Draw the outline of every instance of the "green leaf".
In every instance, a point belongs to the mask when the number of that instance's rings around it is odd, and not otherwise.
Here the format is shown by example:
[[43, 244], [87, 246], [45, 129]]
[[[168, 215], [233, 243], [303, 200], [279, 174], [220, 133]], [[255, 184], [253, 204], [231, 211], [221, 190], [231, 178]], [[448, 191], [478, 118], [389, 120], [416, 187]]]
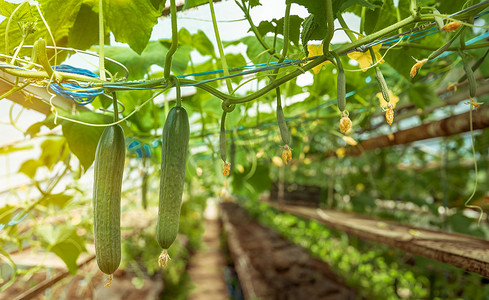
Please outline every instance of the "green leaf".
[[416, 83], [410, 88], [408, 93], [410, 102], [414, 104], [417, 107], [422, 109], [425, 107], [430, 105], [441, 104], [442, 102], [436, 93], [433, 87], [431, 86], [419, 83]]
[[18, 207], [7, 204], [7, 205], [4, 206], [0, 208], [0, 224], [7, 224], [10, 220], [11, 222], [12, 217], [19, 209]]
[[[90, 167], [94, 160], [96, 148], [104, 127], [97, 127], [84, 125], [69, 121], [62, 120], [62, 130], [71, 151], [76, 155], [85, 171]], [[110, 117], [90, 112], [82, 112], [78, 115], [69, 116], [71, 118], [80, 121], [98, 124], [106, 124], [110, 122]]]
[[[155, 121], [153, 113], [153, 103], [151, 100], [150, 102], [138, 109], [138, 111], [129, 118], [130, 122], [136, 125], [138, 131], [146, 133], [155, 128]], [[151, 97], [152, 97], [153, 93], [148, 90], [143, 91], [131, 91], [127, 92], [119, 93], [118, 100], [125, 106], [125, 110], [123, 115], [126, 116], [133, 111], [141, 104]]]
[[72, 195], [68, 195], [63, 193], [64, 194], [53, 194], [47, 195], [45, 199], [39, 204], [46, 207], [50, 206], [53, 206], [58, 208], [61, 209], [63, 208], [73, 200], [73, 196]]
[[60, 40], [68, 36], [70, 29], [75, 22], [77, 15], [83, 1], [73, 0], [65, 0], [61, 1], [57, 0], [39, 0], [40, 5], [44, 16], [48, 24], [50, 29], [56, 40]]
[[63, 138], [56, 137], [58, 138], [49, 138], [42, 142], [41, 146], [42, 152], [39, 158], [39, 162], [40, 162], [50, 170], [51, 170], [58, 161], [62, 161], [66, 159], [69, 154], [69, 150], [66, 144], [66, 140]]
[[185, 3], [183, 7], [183, 10], [185, 10], [201, 5], [208, 3], [208, 0], [185, 0]]
[[0, 15], [7, 17], [9, 17], [19, 4], [8, 2], [4, 0], [0, 0]]
[[24, 173], [26, 175], [30, 178], [32, 179], [34, 178], [38, 168], [44, 165], [43, 164], [43, 163], [38, 160], [30, 159], [25, 161], [21, 164], [21, 165], [18, 172]]
[[[271, 21], [263, 21], [257, 26], [258, 30], [263, 37], [268, 33], [276, 34], [281, 34], [283, 37], [284, 18], [279, 19], [274, 19], [270, 22]], [[300, 30], [300, 26], [304, 20], [297, 15], [291, 15], [289, 21], [290, 26], [289, 31], [289, 40], [295, 44], [299, 44]]]
[[[238, 40], [226, 44], [231, 45], [235, 45], [241, 43], [245, 44], [247, 47], [246, 53], [249, 59], [250, 59], [256, 64], [262, 63], [266, 63], [271, 61], [271, 56], [263, 47], [257, 40], [254, 36], [248, 36]], [[276, 42], [276, 46], [275, 51], [280, 52], [283, 46], [283, 39], [277, 37]], [[264, 37], [265, 42], [271, 47], [272, 47], [274, 41], [274, 37]]]
[[161, 12], [155, 9], [152, 3], [148, 0], [130, 1], [106, 0], [104, 3], [104, 18], [106, 22], [105, 24], [113, 33], [116, 41], [129, 44], [129, 45], [136, 53], [141, 54], [147, 45], [150, 38], [153, 27], [158, 22], [158, 18], [161, 14]]
[[[229, 68], [237, 67], [246, 65], [246, 61], [242, 54], [238, 53], [236, 54], [232, 53], [229, 53], [225, 55], [225, 56], [228, 67]], [[241, 76], [231, 77], [231, 81], [237, 83], [237, 84], [241, 81], [243, 77]], [[217, 63], [218, 69], [222, 69], [221, 59]]]
[[[68, 46], [73, 48], [82, 50], [89, 49], [92, 45], [96, 45], [99, 41], [98, 18], [98, 12], [94, 11], [93, 7], [83, 2], [81, 5], [75, 20], [70, 30], [68, 38]], [[108, 43], [108, 32], [105, 39]]]
[[174, 74], [178, 75], [182, 75], [184, 74], [191, 59], [190, 54], [192, 50], [192, 47], [188, 45], [183, 45], [179, 47], [178, 47], [172, 58], [171, 69]]
[[163, 10], [165, 6], [166, 0], [150, 0], [153, 6], [157, 11], [161, 11]]
[[[129, 71], [129, 79], [142, 79], [146, 73], [148, 73], [151, 65], [155, 64], [164, 68], [165, 62], [165, 57], [168, 49], [158, 42], [153, 41], [148, 43], [148, 45], [140, 55], [128, 48], [116, 46], [108, 47], [104, 47], [105, 56], [114, 59], [125, 65]], [[113, 64], [109, 64], [105, 67], [113, 74], [117, 73], [121, 74], [123, 71], [120, 67]]]
[[80, 254], [86, 250], [85, 245], [85, 240], [76, 234], [76, 228], [71, 225], [66, 224], [62, 224], [55, 227], [52, 225], [39, 225], [36, 230], [36, 233], [40, 241], [42, 246], [47, 248], [54, 253], [64, 261], [70, 273], [73, 274], [77, 272], [77, 264], [76, 262]]
[[[245, 167], [245, 171], [242, 173], [237, 172], [233, 173], [232, 182], [233, 192], [240, 195], [244, 195], [256, 199], [260, 193], [270, 189], [272, 185], [272, 182], [269, 175], [270, 170], [268, 165], [259, 163], [254, 171], [253, 173], [252, 168], [251, 165]], [[254, 155], [253, 153], [250, 155]]]
[[[11, 18], [10, 26], [8, 32], [8, 43], [9, 41], [8, 49], [5, 49], [5, 38], [0, 38], [0, 49], [1, 53], [9, 54], [13, 54], [13, 49], [18, 46], [22, 39], [22, 35], [21, 28], [22, 24], [35, 24], [38, 19], [33, 13], [35, 9], [26, 2], [20, 3], [21, 7], [17, 11]], [[18, 5], [15, 5], [13, 6], [2, 0], [0, 4], [2, 15], [5, 15], [7, 18], [3, 20], [0, 24], [0, 32], [2, 32], [2, 36], [6, 37], [7, 29], [7, 24], [9, 20], [9, 16], [11, 16], [13, 12]]]
[[374, 10], [376, 7], [377, 6], [365, 0], [347, 0], [341, 5], [340, 10], [341, 11], [345, 11], [349, 8], [353, 6], [363, 6], [372, 10]]
[[197, 33], [192, 35], [191, 39], [191, 44], [188, 44], [193, 47], [203, 56], [208, 55], [215, 57], [215, 53], [214, 46], [212, 43], [202, 30], [198, 30], [198, 32]]

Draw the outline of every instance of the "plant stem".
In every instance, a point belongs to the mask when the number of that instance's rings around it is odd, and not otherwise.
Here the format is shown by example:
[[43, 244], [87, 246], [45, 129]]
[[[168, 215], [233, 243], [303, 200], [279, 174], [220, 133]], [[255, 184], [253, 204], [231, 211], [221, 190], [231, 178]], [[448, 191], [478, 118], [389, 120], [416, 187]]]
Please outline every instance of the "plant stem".
[[352, 42], [356, 41], [357, 40], [353, 33], [350, 30], [340, 12], [339, 14], [338, 12], [337, 17], [337, 18], [340, 24], [344, 30], [344, 31]]
[[99, 71], [101, 80], [104, 81], [106, 80], [105, 68], [104, 49], [104, 38], [105, 34], [104, 23], [103, 4], [103, 0], [99, 0]]
[[323, 54], [326, 55], [329, 51], [329, 46], [334, 34], [334, 18], [332, 6], [332, 0], [326, 0], [326, 12], [327, 26], [327, 30], [326, 35], [323, 40]]
[[[28, 71], [19, 69], [9, 68], [0, 68], [4, 72], [15, 76], [20, 77], [35, 79], [46, 79], [50, 77], [46, 71]], [[57, 72], [56, 73], [61, 75], [64, 80], [76, 80], [84, 82], [90, 82], [102, 83], [104, 82], [100, 79], [92, 77], [76, 74], [64, 72]]]
[[[404, 48], [415, 48], [420, 49], [431, 50], [433, 51], [438, 49], [439, 47], [427, 45], [418, 44], [414, 43], [401, 43], [397, 46], [400, 46]], [[468, 49], [472, 49], [489, 48], [489, 42], [484, 42], [470, 45], [466, 45], [465, 49], [470, 50]], [[459, 49], [459, 47], [458, 46], [454, 46], [446, 49], [448, 51], [455, 51]]]
[[113, 92], [112, 95], [113, 99], [114, 121], [115, 122], [117, 122], [119, 120], [118, 103], [117, 99], [116, 92]]
[[15, 86], [11, 88], [11, 89], [4, 93], [5, 94], [0, 95], [0, 100], [1, 100], [20, 90], [21, 90], [30, 84], [32, 82], [29, 80], [20, 86]]
[[171, 78], [172, 78], [176, 88], [176, 106], [180, 107], [182, 106], [181, 101], [181, 90], [180, 83], [179, 79], [175, 76], [171, 76]]
[[245, 17], [248, 21], [250, 25], [251, 29], [255, 35], [258, 41], [267, 52], [278, 59], [282, 58], [281, 57], [280, 55], [276, 53], [275, 49], [270, 47], [266, 42], [259, 32], [257, 28], [254, 24], [251, 18], [251, 16], [248, 9], [246, 9], [244, 2], [241, 6], [237, 0], [235, 0], [236, 4], [238, 5], [245, 15]]
[[261, 89], [253, 93], [243, 97], [239, 97], [228, 95], [214, 88], [207, 84], [201, 84], [195, 85], [198, 82], [193, 80], [187, 79], [180, 79], [181, 84], [192, 84], [198, 87], [221, 99], [225, 102], [225, 105], [228, 105], [244, 103], [251, 101], [266, 94], [277, 87], [286, 82], [302, 74], [325, 61], [329, 58], [325, 56], [321, 56], [299, 69], [289, 73], [284, 76], [277, 79], [273, 81], [269, 84]]
[[177, 13], [175, 0], [170, 0], [170, 12], [171, 16], [172, 36], [172, 42], [170, 48], [167, 53], [165, 61], [164, 76], [165, 79], [168, 79], [170, 76], [170, 72], [173, 54], [175, 53], [178, 45], [178, 33], [177, 22], [176, 13]]
[[[213, 4], [213, 0], [209, 0], [209, 3], [212, 19], [216, 40], [218, 47], [224, 76], [228, 76], [229, 72], [227, 63], [223, 49], [222, 43], [220, 37], [214, 8]], [[233, 90], [230, 78], [226, 78], [226, 83], [229, 94], [233, 94]]]
[[361, 51], [365, 49], [356, 49], [361, 48], [361, 46], [374, 41], [385, 35], [389, 33], [412, 23], [421, 20], [417, 17], [410, 16], [397, 23], [391, 25], [383, 29], [371, 34], [351, 43], [345, 44], [337, 48], [336, 51], [340, 55], [354, 50]]

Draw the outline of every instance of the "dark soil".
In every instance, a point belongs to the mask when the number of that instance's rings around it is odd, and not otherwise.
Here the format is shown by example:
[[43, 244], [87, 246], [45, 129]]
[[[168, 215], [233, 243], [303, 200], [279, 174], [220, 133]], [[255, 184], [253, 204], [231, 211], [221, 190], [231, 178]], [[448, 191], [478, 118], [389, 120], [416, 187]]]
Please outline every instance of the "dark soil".
[[261, 299], [294, 300], [315, 300], [319, 299], [330, 300], [340, 300], [357, 299], [356, 292], [351, 288], [347, 287], [342, 279], [332, 272], [326, 263], [313, 257], [302, 247], [289, 243], [277, 233], [255, 222], [245, 210], [235, 203], [223, 203], [221, 207], [235, 231], [239, 243], [246, 255], [253, 269], [251, 279], [255, 295]]

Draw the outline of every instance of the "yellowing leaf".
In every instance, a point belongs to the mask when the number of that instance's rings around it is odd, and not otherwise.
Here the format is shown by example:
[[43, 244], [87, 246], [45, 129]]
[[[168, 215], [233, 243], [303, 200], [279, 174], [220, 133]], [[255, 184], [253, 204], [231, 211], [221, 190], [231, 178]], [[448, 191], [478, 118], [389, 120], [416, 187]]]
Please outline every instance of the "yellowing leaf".
[[[308, 46], [309, 57], [313, 57], [323, 55], [323, 46], [322, 44], [318, 46], [316, 45], [311, 45], [313, 44], [309, 45]], [[312, 68], [313, 72], [317, 75], [320, 71], [323, 65], [324, 65], [331, 62], [327, 61], [326, 61]]]
[[[356, 51], [347, 54], [349, 58], [356, 60], [359, 64], [361, 69], [364, 71], [366, 71], [372, 63], [373, 61], [369, 51], [362, 52]], [[372, 47], [373, 52], [374, 50], [375, 57], [377, 62], [382, 63], [385, 61], [382, 59], [382, 55], [379, 53], [380, 47], [381, 49], [382, 44], [378, 44]]]

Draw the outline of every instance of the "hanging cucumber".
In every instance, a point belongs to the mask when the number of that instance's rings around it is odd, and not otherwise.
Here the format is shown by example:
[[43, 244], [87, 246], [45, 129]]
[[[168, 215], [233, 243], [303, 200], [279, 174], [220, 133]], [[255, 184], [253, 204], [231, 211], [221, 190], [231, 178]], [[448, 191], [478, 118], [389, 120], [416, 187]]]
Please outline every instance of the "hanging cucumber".
[[223, 162], [224, 163], [223, 168], [223, 172], [222, 172], [224, 176], [229, 176], [231, 166], [229, 162], [227, 162], [226, 141], [226, 136], [225, 123], [227, 112], [223, 110], [222, 119], [221, 117], [220, 132], [219, 140], [220, 148], [220, 155]]
[[114, 125], [105, 128], [98, 143], [95, 156], [94, 173], [93, 203], [94, 223], [94, 231], [95, 247], [97, 263], [101, 271], [109, 275], [113, 274], [117, 269], [120, 263], [121, 257], [121, 244], [120, 223], [121, 201], [121, 192], [125, 155], [125, 142], [123, 130], [119, 125]]
[[162, 139], [162, 154], [160, 183], [159, 206], [157, 225], [157, 240], [160, 246], [164, 249], [161, 254], [159, 260], [160, 265], [164, 267], [169, 259], [167, 250], [175, 240], [178, 232], [180, 212], [182, 201], [183, 188], [185, 180], [185, 171], [190, 132], [188, 115], [186, 111], [181, 105], [181, 100], [180, 87], [176, 78], [175, 81], [177, 88], [177, 105], [170, 110], [164, 125]]

